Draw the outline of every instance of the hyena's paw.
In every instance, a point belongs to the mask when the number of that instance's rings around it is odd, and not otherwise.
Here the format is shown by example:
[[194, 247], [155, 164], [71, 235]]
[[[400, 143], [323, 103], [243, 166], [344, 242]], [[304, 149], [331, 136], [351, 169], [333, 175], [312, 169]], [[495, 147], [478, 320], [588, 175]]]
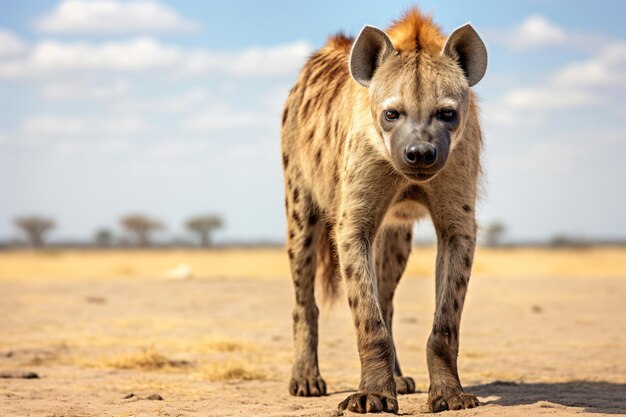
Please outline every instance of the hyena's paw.
[[429, 402], [430, 410], [435, 413], [448, 410], [457, 410], [473, 408], [480, 405], [478, 400], [473, 394], [459, 393], [446, 398], [440, 395], [433, 398], [429, 398]]
[[395, 381], [396, 385], [396, 390], [398, 394], [406, 394], [415, 393], [416, 387], [413, 377], [403, 376], [394, 376]]
[[347, 410], [358, 413], [383, 412], [398, 413], [398, 404], [395, 398], [390, 397], [379, 394], [369, 393], [356, 393], [349, 396], [337, 406], [339, 410]]
[[294, 396], [302, 396], [306, 397], [313, 396], [321, 396], [326, 395], [326, 384], [320, 375], [316, 377], [304, 378], [292, 378], [290, 382], [289, 389], [290, 394]]

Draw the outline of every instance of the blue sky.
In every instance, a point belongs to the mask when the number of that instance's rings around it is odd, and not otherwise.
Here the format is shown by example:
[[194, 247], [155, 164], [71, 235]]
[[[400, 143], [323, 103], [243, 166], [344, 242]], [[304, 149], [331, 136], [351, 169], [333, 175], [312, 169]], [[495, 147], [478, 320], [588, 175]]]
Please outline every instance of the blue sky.
[[[189, 215], [208, 212], [222, 213], [228, 223], [217, 240], [282, 240], [284, 231], [278, 126], [282, 103], [306, 56], [322, 45], [329, 34], [342, 30], [355, 35], [365, 23], [385, 27], [414, 2], [336, 1], [302, 2], [282, 1], [221, 3], [194, 1], [44, 1], [3, 2], [0, 29], [0, 241], [19, 235], [11, 220], [21, 214], [38, 213], [57, 219], [52, 239], [89, 239], [100, 226], [119, 230], [118, 218], [128, 212], [142, 212], [162, 220], [168, 227], [161, 239], [186, 235], [182, 224]], [[560, 233], [590, 238], [626, 238], [626, 201], [623, 190], [626, 179], [626, 122], [626, 1], [538, 1], [512, 2], [419, 2], [421, 9], [432, 13], [446, 33], [470, 20], [488, 44], [490, 62], [487, 75], [475, 89], [482, 103], [485, 139], [485, 192], [479, 207], [480, 223], [505, 222], [510, 240], [544, 240]]]

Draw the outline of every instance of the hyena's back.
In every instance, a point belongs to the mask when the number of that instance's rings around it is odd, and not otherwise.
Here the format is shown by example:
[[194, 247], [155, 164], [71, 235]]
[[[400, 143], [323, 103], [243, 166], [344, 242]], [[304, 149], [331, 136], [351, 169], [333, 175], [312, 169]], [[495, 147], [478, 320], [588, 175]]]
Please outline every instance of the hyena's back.
[[355, 91], [356, 84], [351, 80], [349, 72], [349, 56], [352, 39], [342, 35], [338, 35], [329, 39], [326, 45], [311, 56], [303, 68], [297, 81], [291, 91], [285, 106], [282, 122], [282, 148], [287, 192], [293, 192], [296, 183], [309, 189], [321, 215], [326, 218], [333, 217], [336, 206], [337, 189], [340, 184], [341, 161], [343, 157], [345, 140], [348, 133], [356, 97], [364, 92]]

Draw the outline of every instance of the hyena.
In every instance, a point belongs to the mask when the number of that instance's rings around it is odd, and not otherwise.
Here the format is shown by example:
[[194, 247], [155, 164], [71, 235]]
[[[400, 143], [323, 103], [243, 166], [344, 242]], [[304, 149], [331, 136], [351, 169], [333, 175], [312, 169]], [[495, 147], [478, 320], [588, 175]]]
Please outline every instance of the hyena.
[[392, 337], [393, 296], [411, 251], [413, 223], [429, 215], [437, 233], [436, 288], [436, 309], [431, 333], [426, 346], [430, 382], [428, 403], [433, 412], [478, 406], [477, 397], [463, 392], [457, 370], [460, 319], [472, 266], [476, 235], [475, 206], [480, 169], [481, 135], [476, 100], [470, 88], [480, 81], [486, 71], [487, 55], [485, 45], [469, 23], [457, 29], [447, 39], [431, 20], [414, 8], [385, 31], [366, 25], [355, 40], [342, 35], [334, 36], [307, 61], [287, 99], [282, 119], [282, 147], [288, 226], [288, 251], [295, 290], [293, 317], [295, 356], [289, 390], [293, 396], [325, 396], [327, 389], [318, 367], [318, 310], [313, 293], [316, 274], [331, 293], [337, 276], [342, 277], [357, 336], [361, 375], [358, 391], [341, 402], [338, 408], [358, 412], [398, 412], [397, 394], [415, 392], [415, 382], [401, 372]]

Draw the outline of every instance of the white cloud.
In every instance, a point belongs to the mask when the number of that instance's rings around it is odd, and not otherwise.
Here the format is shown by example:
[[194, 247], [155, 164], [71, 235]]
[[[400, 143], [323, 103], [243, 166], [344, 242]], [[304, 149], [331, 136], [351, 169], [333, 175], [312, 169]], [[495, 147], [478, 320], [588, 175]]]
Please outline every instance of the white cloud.
[[611, 110], [615, 116], [626, 112], [626, 106], [622, 98], [626, 92], [626, 42], [620, 41], [605, 42], [604, 47], [596, 47], [587, 59], [568, 63], [544, 77], [542, 81], [528, 86], [512, 88], [501, 95], [499, 100], [492, 101], [486, 120], [497, 125], [510, 126], [523, 124], [527, 125], [532, 124], [537, 125], [547, 121], [554, 115], [550, 112], [562, 110], [598, 108], [602, 106]]
[[542, 87], [519, 88], [511, 90], [505, 94], [502, 100], [503, 104], [513, 109], [531, 110], [539, 107], [543, 110], [563, 109], [579, 107], [591, 104], [599, 100], [593, 94], [587, 91], [581, 90], [560, 88], [551, 86], [540, 86]]
[[113, 107], [117, 110], [134, 113], [141, 112], [156, 112], [179, 113], [195, 110], [200, 106], [206, 104], [209, 100], [209, 95], [204, 87], [194, 87], [180, 93], [168, 96], [156, 97], [131, 98], [120, 100], [114, 103]]
[[111, 119], [101, 118], [94, 119], [88, 118], [68, 117], [45, 114], [43, 115], [31, 116], [22, 121], [18, 129], [18, 134], [33, 137], [70, 136], [83, 135], [91, 133], [114, 135], [126, 135], [144, 132], [149, 130], [149, 125], [142, 119], [137, 117], [129, 116]]
[[149, 0], [120, 1], [114, 0], [63, 0], [51, 13], [38, 19], [35, 23], [36, 30], [46, 33], [64, 33], [97, 34], [163, 32], [186, 32], [198, 30], [198, 24], [181, 17], [177, 12], [155, 1]]
[[126, 152], [131, 146], [131, 142], [127, 139], [105, 139], [103, 140], [94, 141], [74, 140], [63, 140], [55, 144], [54, 147], [55, 152], [64, 155], [81, 154], [93, 154], [99, 156], [103, 154], [112, 154]]
[[565, 30], [549, 21], [547, 18], [541, 15], [534, 15], [528, 17], [517, 26], [513, 31], [509, 39], [510, 44], [519, 48], [525, 48], [542, 47], [562, 44], [566, 41], [567, 35]]
[[608, 45], [602, 49], [600, 53], [587, 60], [570, 64], [558, 71], [553, 77], [555, 83], [566, 86], [585, 86], [589, 87], [598, 86], [626, 86], [626, 42], [617, 42]]
[[52, 101], [77, 101], [86, 100], [90, 101], [117, 98], [127, 95], [130, 90], [130, 83], [126, 80], [115, 80], [111, 82], [68, 82], [51, 84], [43, 86], [41, 90], [41, 95], [46, 99]]
[[164, 71], [170, 74], [179, 76], [209, 74], [215, 73], [222, 74], [256, 76], [270, 76], [291, 74], [301, 67], [312, 48], [307, 42], [297, 42], [290, 44], [267, 47], [254, 47], [243, 50], [230, 52], [215, 52], [202, 49], [186, 49], [163, 43], [149, 37], [139, 37], [134, 39], [99, 43], [43, 41], [33, 47], [25, 57], [4, 60], [0, 62], [0, 78], [20, 78], [52, 75], [61, 73], [95, 71], [121, 72]]
[[304, 60], [310, 53], [313, 47], [307, 42], [301, 41], [290, 44], [267, 47], [253, 47], [239, 52], [215, 52], [201, 51], [188, 55], [183, 71], [188, 74], [206, 73], [213, 72], [228, 73], [236, 75], [267, 75], [288, 74], [296, 71], [304, 64]]
[[260, 113], [245, 111], [241, 111], [225, 107], [223, 108], [215, 107], [200, 111], [183, 120], [182, 127], [185, 131], [192, 132], [202, 132], [202, 133], [227, 130], [236, 130], [255, 129], [271, 127], [278, 127], [278, 117], [269, 117], [270, 115], [264, 112]]
[[572, 31], [558, 25], [551, 21], [546, 17], [542, 15], [530, 15], [516, 26], [510, 29], [487, 30], [488, 39], [516, 50], [532, 50], [546, 48], [557, 48], [555, 47], [591, 52], [595, 52], [616, 41], [616, 39], [602, 34]]
[[26, 135], [73, 135], [83, 132], [86, 126], [86, 122], [78, 118], [61, 117], [48, 115], [29, 116], [22, 122], [19, 130]]
[[161, 160], [171, 160], [185, 157], [198, 155], [200, 153], [206, 153], [210, 148], [210, 143], [206, 140], [173, 140], [169, 141], [164, 141], [153, 146], [146, 154], [150, 158]]
[[6, 30], [0, 29], [0, 57], [10, 56], [13, 55], [17, 55], [25, 51], [26, 47], [23, 41], [17, 36], [11, 32]]

